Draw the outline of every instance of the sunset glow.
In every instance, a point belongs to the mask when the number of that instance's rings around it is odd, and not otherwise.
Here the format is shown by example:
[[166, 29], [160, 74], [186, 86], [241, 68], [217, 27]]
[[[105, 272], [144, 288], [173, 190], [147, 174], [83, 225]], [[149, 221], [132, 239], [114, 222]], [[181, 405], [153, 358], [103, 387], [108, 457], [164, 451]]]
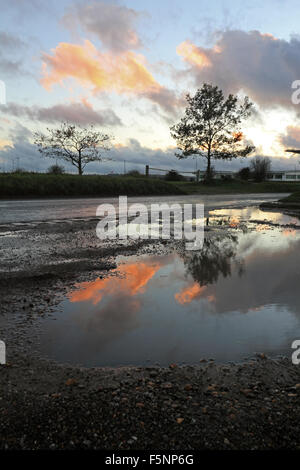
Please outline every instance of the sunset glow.
[[[228, 14], [239, 11], [239, 20], [228, 18], [228, 26], [223, 22], [219, 0], [214, 0], [206, 5], [207, 14], [195, 14], [200, 9], [197, 0], [189, 0], [183, 17], [179, 0], [166, 0], [157, 8], [156, 2], [137, 1], [93, 0], [85, 2], [70, 0], [49, 3], [47, 15], [42, 0], [28, 0], [7, 5], [5, 29], [1, 37], [0, 79], [5, 85], [7, 102], [0, 104], [0, 159], [8, 170], [13, 168], [13, 159], [20, 159], [20, 166], [26, 170], [47, 170], [49, 161], [41, 159], [33, 142], [33, 133], [66, 121], [85, 126], [91, 124], [114, 137], [114, 145], [110, 160], [106, 159], [100, 166], [93, 162], [88, 168], [91, 173], [123, 173], [125, 160], [127, 170], [138, 170], [144, 174], [147, 163], [156, 168], [173, 168], [179, 171], [193, 171], [197, 168], [204, 169], [206, 160], [200, 158], [179, 160], [175, 156], [177, 145], [169, 130], [184, 115], [187, 92], [192, 96], [205, 83], [217, 85], [227, 97], [230, 92], [241, 97], [246, 95], [254, 104], [255, 113], [232, 134], [256, 149], [247, 159], [219, 160], [214, 163], [215, 170], [235, 171], [248, 164], [255, 155], [271, 157], [273, 169], [292, 168], [299, 163], [294, 155], [284, 153], [290, 145], [300, 148], [300, 135], [299, 108], [291, 102], [291, 84], [300, 77], [299, 60], [300, 41], [297, 35], [291, 36], [291, 31], [297, 31], [298, 25], [292, 20], [278, 22], [271, 13], [265, 31], [261, 24], [261, 12], [256, 6], [249, 12], [246, 6], [234, 8]], [[66, 171], [73, 171], [72, 165], [66, 164]], [[241, 19], [247, 17], [247, 29]]]
[[116, 294], [120, 293], [129, 297], [132, 297], [143, 292], [148, 283], [159, 269], [162, 266], [158, 263], [151, 264], [140, 263], [136, 264], [129, 264], [122, 265], [112, 272], [117, 272], [118, 277], [113, 276], [103, 279], [98, 279], [92, 282], [85, 282], [78, 285], [76, 290], [68, 295], [71, 302], [76, 302], [91, 301], [95, 305], [99, 303], [104, 296]]
[[192, 43], [189, 41], [185, 41], [179, 45], [176, 50], [178, 55], [182, 56], [184, 60], [190, 63], [199, 67], [208, 67], [212, 64], [211, 63], [209, 59], [205, 54], [204, 52], [203, 52]]
[[49, 91], [54, 84], [63, 84], [64, 80], [71, 78], [75, 79], [82, 87], [91, 87], [94, 93], [106, 91], [113, 91], [117, 93], [132, 93], [159, 92], [160, 86], [147, 69], [145, 64], [145, 60], [143, 56], [130, 51], [121, 54], [116, 57], [108, 53], [100, 53], [90, 41], [85, 40], [84, 45], [77, 45], [65, 43], [60, 43], [53, 51], [52, 55], [43, 53], [43, 77], [41, 81], [42, 85]]
[[183, 304], [189, 303], [196, 299], [200, 297], [206, 292], [207, 288], [207, 286], [202, 286], [202, 287], [196, 282], [191, 285], [185, 288], [178, 293], [175, 294], [175, 299], [176, 299], [178, 303]]

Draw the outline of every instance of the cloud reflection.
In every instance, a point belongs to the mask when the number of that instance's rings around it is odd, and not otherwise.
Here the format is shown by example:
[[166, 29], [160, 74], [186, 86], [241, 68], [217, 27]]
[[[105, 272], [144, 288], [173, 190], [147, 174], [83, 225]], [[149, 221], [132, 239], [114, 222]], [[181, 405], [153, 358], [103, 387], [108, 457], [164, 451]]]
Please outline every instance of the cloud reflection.
[[150, 260], [148, 262], [125, 264], [112, 271], [112, 273], [117, 273], [120, 277], [111, 276], [104, 279], [99, 278], [95, 281], [91, 282], [84, 282], [78, 285], [78, 290], [74, 291], [69, 294], [69, 300], [72, 302], [76, 302], [91, 301], [95, 305], [99, 303], [104, 296], [123, 295], [129, 297], [144, 292], [144, 289], [150, 280], [160, 268], [162, 266], [161, 262], [154, 262]]

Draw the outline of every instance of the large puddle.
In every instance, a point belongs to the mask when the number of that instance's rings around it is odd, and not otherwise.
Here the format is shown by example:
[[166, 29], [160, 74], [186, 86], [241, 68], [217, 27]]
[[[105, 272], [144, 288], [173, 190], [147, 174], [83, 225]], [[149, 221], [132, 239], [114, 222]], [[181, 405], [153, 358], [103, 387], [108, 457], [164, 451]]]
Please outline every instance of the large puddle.
[[207, 239], [201, 251], [174, 253], [162, 256], [121, 257], [117, 259], [118, 267], [106, 277], [79, 284], [69, 293], [56, 312], [43, 324], [42, 353], [58, 361], [93, 366], [141, 365], [178, 363], [195, 364], [203, 358], [213, 358], [217, 361], [240, 361], [258, 352], [264, 352], [270, 355], [291, 354], [291, 344], [296, 339], [300, 339], [300, 219], [276, 213], [267, 213], [253, 208], [212, 211], [206, 225], [217, 232], [212, 238]]

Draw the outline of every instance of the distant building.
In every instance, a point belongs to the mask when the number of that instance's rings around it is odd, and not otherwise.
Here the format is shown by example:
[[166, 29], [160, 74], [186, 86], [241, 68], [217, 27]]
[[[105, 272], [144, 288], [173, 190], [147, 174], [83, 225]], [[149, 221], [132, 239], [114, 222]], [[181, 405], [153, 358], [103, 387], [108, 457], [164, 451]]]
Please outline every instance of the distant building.
[[293, 170], [295, 171], [289, 170], [283, 170], [281, 171], [270, 171], [267, 176], [267, 180], [270, 181], [287, 181], [291, 182], [299, 180], [300, 182], [300, 170]]
[[[213, 175], [214, 173], [214, 179], [235, 178], [235, 172], [231, 171], [220, 171], [214, 170]], [[199, 178], [200, 180], [204, 179], [205, 175], [206, 175], [206, 171], [199, 171]]]
[[[268, 172], [267, 179], [269, 181], [280, 181], [291, 182], [300, 181], [300, 170], [276, 170]], [[238, 172], [226, 171], [215, 171], [215, 173], [214, 178], [217, 179], [232, 178], [236, 177], [237, 173]], [[204, 178], [205, 174], [206, 173], [201, 171], [200, 174], [200, 180]]]

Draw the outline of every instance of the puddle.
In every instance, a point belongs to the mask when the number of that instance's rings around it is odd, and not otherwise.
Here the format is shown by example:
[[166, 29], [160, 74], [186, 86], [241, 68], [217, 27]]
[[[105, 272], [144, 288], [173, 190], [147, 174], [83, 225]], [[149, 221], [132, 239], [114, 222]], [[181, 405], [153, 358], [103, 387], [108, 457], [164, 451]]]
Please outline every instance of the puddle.
[[294, 216], [286, 215], [282, 213], [278, 212], [270, 211], [263, 211], [256, 207], [247, 207], [242, 209], [221, 209], [214, 210], [209, 212], [210, 218], [215, 219], [216, 217], [223, 218], [229, 218], [236, 221], [243, 222], [241, 221], [254, 222], [266, 222], [275, 225], [293, 225], [300, 227], [300, 219]]
[[[96, 366], [142, 365], [179, 363], [194, 364], [205, 358], [213, 358], [217, 361], [240, 361], [258, 352], [265, 352], [270, 355], [286, 354], [291, 355], [291, 344], [296, 339], [300, 339], [300, 299], [299, 292], [300, 270], [300, 240], [299, 219], [274, 213], [268, 214], [255, 208], [238, 210], [212, 211], [210, 220], [215, 221], [222, 216], [237, 220], [230, 230], [205, 241], [202, 251], [177, 253], [161, 256], [134, 256], [117, 258], [117, 269], [110, 271], [109, 276], [78, 284], [74, 290], [70, 291], [55, 313], [44, 322], [41, 344], [43, 354], [60, 362]], [[243, 221], [253, 226], [253, 230], [236, 230]], [[269, 226], [270, 218], [272, 223], [282, 223], [283, 227]], [[266, 224], [252, 224], [252, 220], [258, 220]]]

